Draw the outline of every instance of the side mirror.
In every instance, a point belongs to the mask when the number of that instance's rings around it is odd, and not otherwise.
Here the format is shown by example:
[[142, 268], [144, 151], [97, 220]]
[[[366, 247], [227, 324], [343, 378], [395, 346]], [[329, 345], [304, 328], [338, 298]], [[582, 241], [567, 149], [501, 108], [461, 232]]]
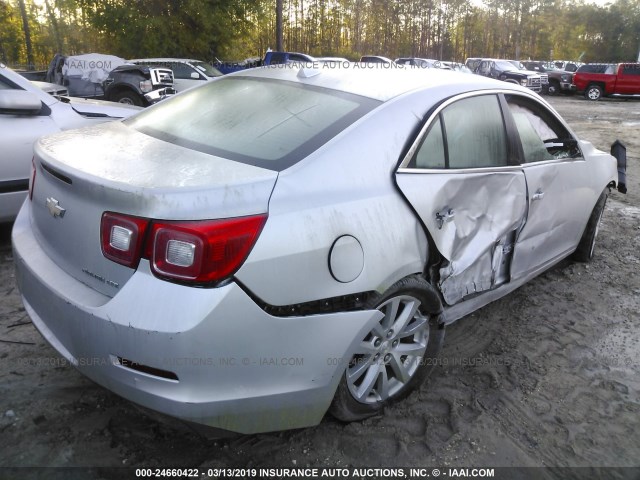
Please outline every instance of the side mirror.
[[190, 76], [192, 79], [196, 79], [196, 80], [200, 79], [200, 75], [196, 72], [192, 72], [190, 75]]
[[35, 115], [39, 113], [42, 107], [42, 103], [39, 97], [32, 92], [20, 90], [14, 90], [9, 89], [5, 90], [0, 90], [0, 114], [29, 115]]

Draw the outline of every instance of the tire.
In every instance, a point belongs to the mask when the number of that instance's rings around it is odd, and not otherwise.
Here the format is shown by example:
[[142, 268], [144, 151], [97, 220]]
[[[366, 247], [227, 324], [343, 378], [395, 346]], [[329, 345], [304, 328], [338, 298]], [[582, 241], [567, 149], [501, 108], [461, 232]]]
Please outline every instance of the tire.
[[588, 262], [592, 259], [600, 223], [604, 210], [609, 191], [605, 189], [600, 196], [591, 214], [577, 248], [572, 257], [575, 261], [582, 262]]
[[350, 360], [338, 387], [329, 411], [336, 418], [345, 422], [357, 421], [381, 413], [386, 406], [403, 398], [424, 382], [435, 366], [437, 356], [442, 346], [445, 332], [441, 314], [442, 306], [438, 295], [428, 282], [418, 277], [408, 277], [395, 284], [382, 296], [372, 299], [368, 308], [381, 310], [385, 315], [375, 327], [363, 337], [359, 349]]
[[138, 94], [132, 91], [122, 91], [117, 93], [112, 96], [112, 100], [115, 102], [131, 105], [139, 106], [143, 106], [142, 100]]
[[560, 93], [560, 85], [557, 81], [553, 80], [552, 79], [549, 83], [548, 88], [548, 95], [552, 96], [557, 95]]
[[592, 84], [587, 87], [584, 94], [586, 99], [593, 101], [599, 101], [602, 96], [602, 88], [598, 85]]

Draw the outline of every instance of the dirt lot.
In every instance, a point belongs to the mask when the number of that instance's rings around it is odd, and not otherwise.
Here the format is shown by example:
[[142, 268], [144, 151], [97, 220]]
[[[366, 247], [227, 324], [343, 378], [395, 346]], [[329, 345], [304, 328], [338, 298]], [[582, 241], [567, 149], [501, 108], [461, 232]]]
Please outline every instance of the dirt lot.
[[588, 102], [579, 98], [551, 97], [550, 101], [580, 135], [605, 151], [616, 137], [624, 141], [629, 151], [629, 195], [613, 193], [608, 201], [594, 260], [588, 266], [567, 261], [506, 297], [449, 327], [440, 365], [423, 388], [381, 416], [346, 426], [328, 417], [316, 428], [219, 440], [203, 437], [180, 426], [152, 419], [127, 402], [89, 381], [63, 362], [35, 330], [25, 313], [15, 285], [8, 227], [0, 228], [0, 466], [228, 466], [232, 467], [295, 466], [333, 467], [364, 466], [640, 466], [640, 186], [637, 175], [640, 158], [640, 102], [612, 101]]

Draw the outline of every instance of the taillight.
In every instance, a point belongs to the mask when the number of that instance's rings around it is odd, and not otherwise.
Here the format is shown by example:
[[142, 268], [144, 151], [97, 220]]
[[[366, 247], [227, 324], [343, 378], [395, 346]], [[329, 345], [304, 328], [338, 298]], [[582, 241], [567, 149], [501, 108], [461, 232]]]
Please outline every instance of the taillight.
[[156, 276], [181, 282], [204, 284], [218, 282], [230, 276], [239, 269], [254, 245], [267, 219], [267, 214], [227, 219], [196, 221], [158, 221], [107, 212], [102, 216], [101, 231], [102, 250], [105, 257], [128, 267], [136, 268], [141, 257], [149, 259], [152, 271]]
[[146, 250], [151, 256], [151, 268], [155, 275], [195, 283], [210, 283], [222, 280], [233, 274], [243, 263], [256, 241], [266, 220], [267, 214], [245, 217], [205, 221], [173, 222], [153, 222]]
[[101, 226], [101, 243], [103, 255], [107, 258], [115, 262], [131, 268], [136, 268], [140, 259], [146, 230], [149, 223], [148, 219], [130, 216], [109, 212], [105, 212], [102, 217]]
[[32, 166], [30, 179], [29, 186], [29, 199], [32, 200], [33, 198], [33, 194], [36, 176], [35, 158], [32, 158]]

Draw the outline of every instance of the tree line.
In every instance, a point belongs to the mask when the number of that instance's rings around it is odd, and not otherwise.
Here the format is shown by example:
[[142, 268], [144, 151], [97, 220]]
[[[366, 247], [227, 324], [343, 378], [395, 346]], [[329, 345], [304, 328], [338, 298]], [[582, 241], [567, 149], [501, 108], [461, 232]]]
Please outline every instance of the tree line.
[[383, 55], [392, 58], [408, 56], [460, 61], [468, 57], [492, 57], [522, 59], [567, 59], [587, 62], [604, 61], [637, 61], [640, 45], [640, 0], [618, 0], [601, 6], [579, 0], [403, 0], [0, 0], [0, 62], [16, 66], [45, 66], [55, 53], [76, 54], [94, 52], [113, 54], [126, 58], [145, 57], [182, 57], [209, 60], [237, 60], [251, 56], [260, 56], [269, 48], [276, 48], [277, 5], [281, 10], [283, 49], [319, 56], [337, 56], [355, 60], [365, 54]]

